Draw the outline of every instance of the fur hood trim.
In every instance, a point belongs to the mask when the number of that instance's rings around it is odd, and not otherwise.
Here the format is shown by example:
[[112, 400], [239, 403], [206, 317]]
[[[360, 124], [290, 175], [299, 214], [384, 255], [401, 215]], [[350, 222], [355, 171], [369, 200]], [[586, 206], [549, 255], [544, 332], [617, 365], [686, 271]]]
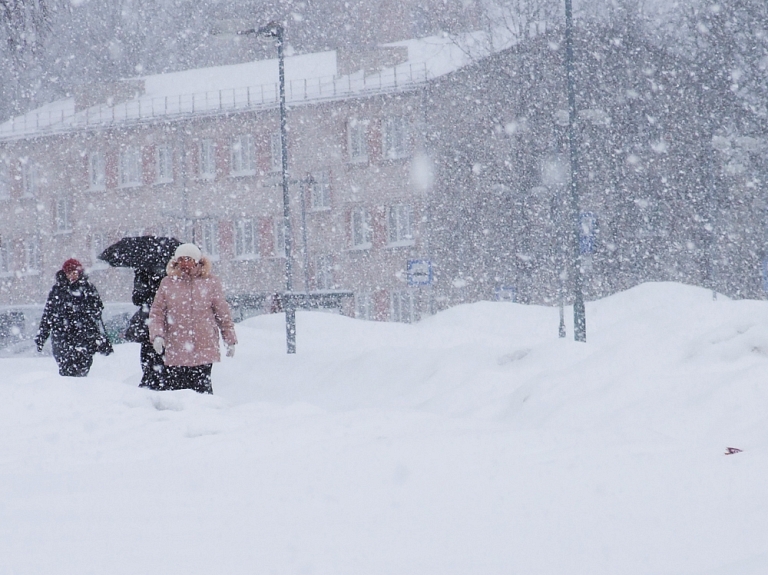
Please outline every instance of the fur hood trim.
[[[201, 278], [207, 278], [211, 276], [212, 270], [212, 263], [204, 254], [197, 264], [192, 277]], [[180, 269], [178, 267], [176, 258], [172, 258], [169, 262], [166, 268], [167, 275], [173, 278], [178, 278], [182, 277]]]

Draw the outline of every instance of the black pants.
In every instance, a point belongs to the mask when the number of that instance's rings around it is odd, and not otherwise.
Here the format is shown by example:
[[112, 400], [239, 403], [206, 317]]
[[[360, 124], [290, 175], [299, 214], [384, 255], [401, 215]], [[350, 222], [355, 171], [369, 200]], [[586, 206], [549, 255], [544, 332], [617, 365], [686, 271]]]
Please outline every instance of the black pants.
[[62, 349], [57, 346], [53, 350], [55, 359], [58, 365], [60, 375], [72, 377], [86, 377], [89, 373], [93, 360], [93, 354], [87, 351], [76, 348], [64, 348]]
[[165, 389], [174, 390], [187, 389], [191, 389], [199, 393], [203, 393], [212, 394], [212, 387], [211, 376], [212, 364], [204, 364], [196, 366], [166, 366], [165, 377]]
[[163, 361], [163, 357], [156, 353], [151, 343], [147, 342], [141, 342], [140, 360], [143, 374], [140, 386], [155, 390], [159, 390], [166, 389], [166, 367]]

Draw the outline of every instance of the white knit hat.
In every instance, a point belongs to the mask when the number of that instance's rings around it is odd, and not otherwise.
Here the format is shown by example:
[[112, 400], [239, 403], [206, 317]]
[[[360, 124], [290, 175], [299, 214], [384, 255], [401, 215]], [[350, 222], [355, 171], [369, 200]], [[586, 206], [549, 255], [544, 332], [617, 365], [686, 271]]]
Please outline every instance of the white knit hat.
[[181, 257], [189, 257], [196, 261], [194, 262], [199, 262], [202, 256], [201, 250], [194, 244], [190, 243], [186, 243], [179, 246], [175, 251], [174, 256], [174, 261]]

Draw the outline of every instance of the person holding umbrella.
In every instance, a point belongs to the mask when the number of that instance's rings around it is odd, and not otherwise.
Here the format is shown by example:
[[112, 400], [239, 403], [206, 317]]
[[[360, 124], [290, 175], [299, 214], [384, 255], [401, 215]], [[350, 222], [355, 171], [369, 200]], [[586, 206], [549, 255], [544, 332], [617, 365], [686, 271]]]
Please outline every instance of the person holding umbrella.
[[237, 341], [234, 325], [221, 283], [211, 272], [212, 265], [196, 245], [189, 243], [179, 245], [167, 267], [167, 275], [161, 282], [150, 311], [149, 320], [149, 336], [157, 353], [163, 355], [166, 371], [166, 389], [192, 389], [200, 393], [212, 393], [211, 371], [213, 363], [220, 361], [219, 340], [220, 332], [226, 346], [228, 357], [233, 357]]
[[51, 337], [53, 354], [59, 368], [59, 374], [63, 376], [82, 377], [87, 376], [91, 367], [94, 354], [99, 351], [107, 355], [113, 351], [110, 343], [103, 330], [102, 311], [104, 307], [97, 290], [89, 281], [80, 262], [73, 258], [65, 261], [61, 269], [56, 274], [56, 282], [49, 294], [35, 341], [38, 351], [42, 351], [44, 345], [49, 336]]
[[128, 341], [140, 343], [140, 362], [142, 369], [142, 378], [139, 386], [156, 390], [166, 389], [165, 374], [165, 366], [162, 356], [156, 352], [149, 338], [148, 321], [150, 309], [161, 281], [166, 275], [165, 269], [175, 250], [182, 243], [173, 237], [144, 236], [126, 237], [105, 249], [99, 258], [115, 267], [129, 267], [134, 269], [134, 279], [132, 301], [139, 309], [130, 320], [125, 336]]

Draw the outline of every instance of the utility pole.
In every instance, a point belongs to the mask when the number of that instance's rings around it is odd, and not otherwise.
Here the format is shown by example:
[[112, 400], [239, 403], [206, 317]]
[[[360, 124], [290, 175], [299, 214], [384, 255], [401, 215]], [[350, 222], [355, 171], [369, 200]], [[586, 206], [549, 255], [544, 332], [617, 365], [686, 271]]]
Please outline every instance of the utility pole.
[[574, 302], [574, 341], [586, 342], [586, 326], [585, 307], [582, 290], [581, 262], [581, 248], [580, 244], [581, 228], [578, 185], [580, 176], [579, 171], [578, 143], [576, 135], [576, 129], [577, 115], [574, 84], [573, 47], [573, 29], [572, 0], [565, 0], [565, 65], [569, 114], [568, 138], [570, 151], [570, 165], [571, 169], [570, 196], [573, 239], [571, 263], [570, 268]]

